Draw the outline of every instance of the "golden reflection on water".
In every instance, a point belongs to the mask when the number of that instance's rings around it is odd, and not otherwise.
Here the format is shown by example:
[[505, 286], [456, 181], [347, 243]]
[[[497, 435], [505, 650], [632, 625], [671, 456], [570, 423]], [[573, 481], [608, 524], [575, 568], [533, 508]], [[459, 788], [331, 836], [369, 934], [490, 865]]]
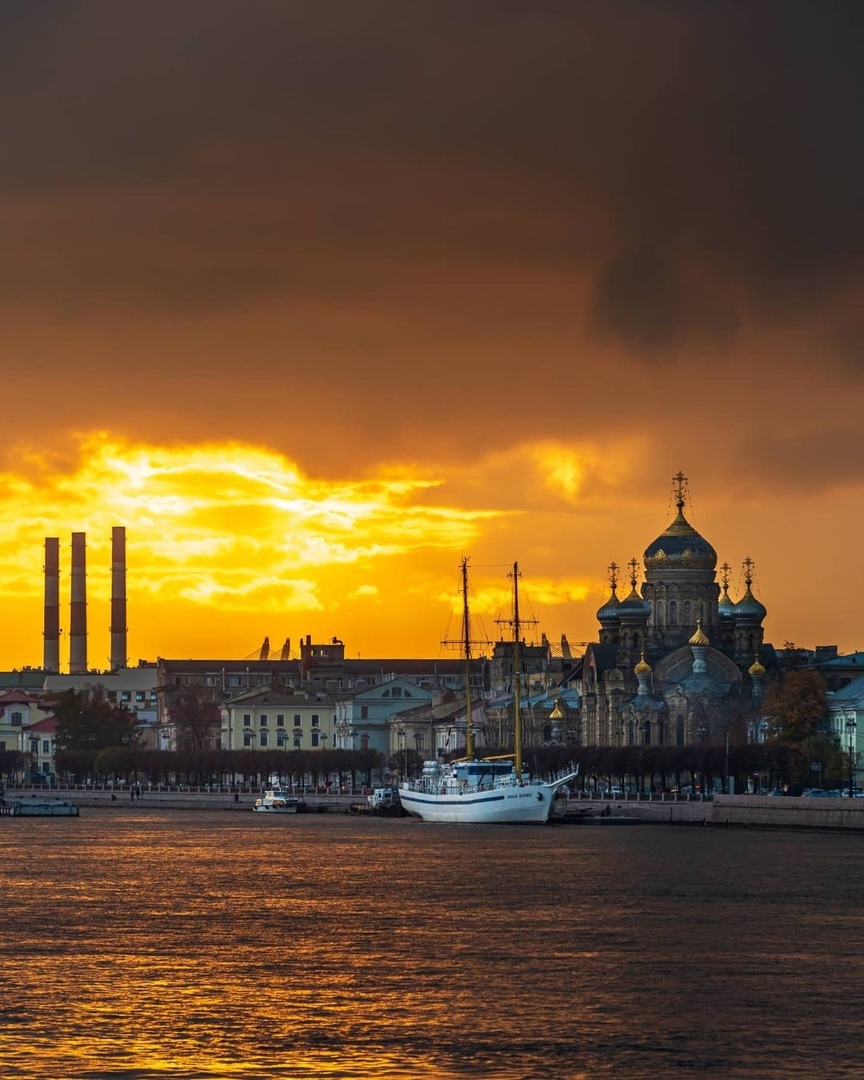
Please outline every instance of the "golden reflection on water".
[[[784, 962], [802, 919], [815, 953], [856, 932], [847, 904], [864, 884], [861, 869], [847, 875], [849, 896], [807, 880], [792, 900], [771, 875], [763, 885], [748, 873], [756, 863], [770, 874], [771, 860], [815, 867], [843, 837], [809, 841], [699, 830], [437, 827], [414, 822], [311, 815], [273, 820], [230, 813], [112, 813], [109, 808], [66, 820], [8, 819], [0, 823], [4, 860], [0, 887], [5, 923], [0, 962], [6, 985], [0, 1024], [1, 1080], [52, 1077], [56, 1080], [144, 1080], [158, 1077], [377, 1080], [466, 1077], [511, 1078], [669, 1075], [684, 1059], [702, 1075], [745, 1076], [754, 1063], [769, 1077], [779, 1047], [806, 1034], [814, 1053], [825, 1052], [822, 1029], [808, 1031], [806, 1014], [790, 1015], [789, 989], [808, 976], [806, 959]], [[775, 1015], [779, 977], [784, 1011]], [[800, 892], [810, 889], [809, 908], [800, 907]], [[749, 871], [738, 881], [734, 868], [743, 861]]]

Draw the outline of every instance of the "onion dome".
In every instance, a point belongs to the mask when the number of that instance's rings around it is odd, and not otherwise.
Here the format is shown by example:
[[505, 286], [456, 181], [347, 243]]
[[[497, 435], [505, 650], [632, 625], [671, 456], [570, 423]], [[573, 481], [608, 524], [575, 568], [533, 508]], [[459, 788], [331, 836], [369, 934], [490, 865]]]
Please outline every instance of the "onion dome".
[[652, 670], [651, 666], [647, 662], [645, 658], [644, 650], [643, 650], [640, 661], [635, 665], [634, 672], [637, 676], [651, 674]]
[[630, 618], [648, 619], [652, 611], [650, 603], [640, 597], [634, 586], [631, 592], [620, 604], [618, 610], [618, 615], [619, 619]]
[[618, 611], [621, 602], [616, 594], [616, 586], [613, 585], [610, 597], [596, 613], [597, 620], [601, 623], [617, 620], [619, 616]]
[[644, 564], [647, 569], [678, 568], [685, 569], [705, 569], [714, 570], [717, 563], [717, 554], [713, 548], [689, 523], [683, 515], [684, 499], [684, 477], [679, 473], [676, 479], [678, 483], [676, 493], [677, 516], [664, 532], [644, 550]]
[[616, 623], [619, 617], [618, 611], [621, 602], [617, 596], [618, 566], [613, 560], [608, 569], [609, 577], [611, 588], [611, 593], [609, 598], [601, 608], [597, 611], [596, 615], [597, 621], [604, 625], [611, 623]]
[[729, 596], [728, 592], [729, 588], [729, 575], [731, 568], [728, 562], [724, 562], [721, 567], [721, 576], [722, 594], [718, 602], [718, 613], [720, 617], [733, 617], [735, 604]]
[[564, 714], [561, 710], [561, 706], [560, 699], [556, 698], [554, 707], [550, 714], [550, 719], [555, 720], [559, 720], [564, 718]]
[[702, 646], [702, 647], [710, 645], [710, 641], [701, 629], [701, 619], [697, 623], [697, 628], [695, 632], [690, 638], [688, 643], [692, 646]]
[[620, 619], [628, 619], [647, 620], [651, 614], [651, 604], [639, 596], [636, 586], [637, 582], [637, 571], [638, 563], [634, 556], [629, 564], [631, 571], [631, 593], [619, 604], [618, 613]]
[[744, 561], [746, 591], [742, 599], [735, 605], [733, 613], [736, 619], [745, 619], [760, 622], [767, 616], [767, 609], [753, 595], [751, 589], [753, 568], [754, 564], [748, 556]]
[[750, 677], [759, 678], [764, 676], [766, 672], [765, 668], [762, 666], [757, 657], [753, 664], [752, 664], [748, 670]]
[[754, 597], [748, 584], [744, 597], [734, 607], [734, 614], [737, 619], [743, 617], [760, 621], [766, 617], [767, 613], [766, 607]]

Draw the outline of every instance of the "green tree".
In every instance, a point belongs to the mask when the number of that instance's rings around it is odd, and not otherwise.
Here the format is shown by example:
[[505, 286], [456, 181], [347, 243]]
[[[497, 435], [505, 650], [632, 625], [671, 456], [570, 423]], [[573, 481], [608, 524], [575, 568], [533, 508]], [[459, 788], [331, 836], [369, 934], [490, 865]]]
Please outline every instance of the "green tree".
[[59, 751], [88, 751], [96, 753], [109, 747], [132, 746], [136, 741], [135, 717], [127, 708], [108, 699], [102, 687], [88, 687], [82, 690], [68, 689], [54, 701], [53, 710], [56, 720], [55, 745]]

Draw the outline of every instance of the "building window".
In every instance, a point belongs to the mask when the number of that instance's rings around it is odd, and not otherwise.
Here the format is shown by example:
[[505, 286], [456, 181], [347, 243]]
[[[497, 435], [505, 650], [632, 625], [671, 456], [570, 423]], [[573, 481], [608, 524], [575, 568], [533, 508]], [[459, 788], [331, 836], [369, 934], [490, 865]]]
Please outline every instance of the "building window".
[[218, 686], [218, 675], [205, 675], [204, 680], [204, 685], [209, 687], [213, 687]]
[[250, 726], [251, 724], [252, 718], [251, 714], [243, 714], [243, 720], [244, 726]]
[[151, 691], [150, 696], [150, 701], [153, 702], [157, 702], [158, 698], [158, 695], [156, 691]]
[[277, 727], [285, 727], [285, 718], [284, 714], [277, 714], [276, 719], [276, 723]]
[[42, 741], [42, 750], [43, 754], [50, 754], [51, 748], [50, 740], [46, 739]]
[[361, 719], [365, 720], [368, 719], [368, 705], [361, 705]]
[[295, 735], [293, 741], [294, 747], [299, 749], [301, 746], [301, 738], [299, 735]]
[[145, 695], [144, 691], [136, 691], [136, 702], [143, 703], [145, 700]]
[[261, 748], [267, 747], [268, 743], [268, 732], [265, 730], [260, 732], [259, 739], [259, 744]]
[[242, 680], [241, 676], [237, 675], [229, 675], [227, 681], [229, 687], [240, 687], [242, 684]]
[[253, 737], [251, 732], [244, 732], [243, 741], [244, 747], [252, 747], [252, 739]]
[[23, 722], [23, 714], [20, 712], [13, 712], [10, 717], [10, 721], [12, 726], [22, 726]]
[[319, 716], [316, 714], [312, 714], [311, 719], [311, 725], [313, 729], [319, 727]]
[[311, 744], [314, 749], [319, 746], [319, 731], [313, 731], [311, 735]]
[[268, 727], [268, 714], [260, 714], [260, 727]]
[[302, 727], [302, 718], [300, 714], [294, 714], [293, 718], [294, 726], [297, 727]]
[[131, 691], [121, 691], [121, 701], [125, 703], [131, 701]]

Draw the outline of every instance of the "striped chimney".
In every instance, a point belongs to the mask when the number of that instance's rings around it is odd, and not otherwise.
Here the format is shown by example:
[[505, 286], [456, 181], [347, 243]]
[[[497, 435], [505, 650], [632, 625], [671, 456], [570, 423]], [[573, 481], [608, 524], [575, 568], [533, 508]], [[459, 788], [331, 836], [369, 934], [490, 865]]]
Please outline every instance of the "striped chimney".
[[60, 669], [60, 620], [59, 582], [60, 575], [59, 564], [59, 538], [45, 538], [44, 577], [44, 617], [43, 668], [47, 671], [57, 673]]
[[71, 569], [70, 592], [71, 596], [70, 627], [70, 674], [87, 673], [87, 640], [86, 585], [86, 534], [79, 532], [71, 535]]
[[119, 526], [112, 528], [111, 612], [110, 639], [111, 643], [110, 662], [111, 670], [117, 670], [127, 666], [127, 629], [126, 620], [127, 616], [126, 593], [126, 542], [125, 527]]

